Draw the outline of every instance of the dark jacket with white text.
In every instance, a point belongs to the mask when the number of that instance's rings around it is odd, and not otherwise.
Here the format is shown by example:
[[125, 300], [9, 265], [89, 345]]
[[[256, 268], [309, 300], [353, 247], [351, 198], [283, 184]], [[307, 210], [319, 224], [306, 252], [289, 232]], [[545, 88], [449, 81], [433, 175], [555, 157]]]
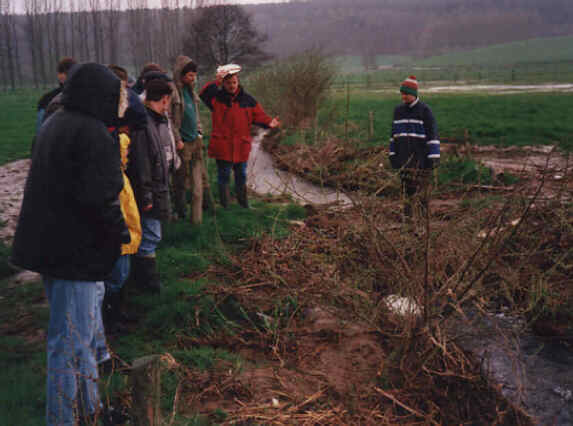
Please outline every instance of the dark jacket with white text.
[[417, 98], [412, 104], [402, 104], [396, 107], [394, 111], [390, 144], [390, 161], [394, 169], [405, 168], [431, 169], [439, 165], [440, 153], [440, 143], [438, 137], [437, 125], [431, 110], [428, 106]]

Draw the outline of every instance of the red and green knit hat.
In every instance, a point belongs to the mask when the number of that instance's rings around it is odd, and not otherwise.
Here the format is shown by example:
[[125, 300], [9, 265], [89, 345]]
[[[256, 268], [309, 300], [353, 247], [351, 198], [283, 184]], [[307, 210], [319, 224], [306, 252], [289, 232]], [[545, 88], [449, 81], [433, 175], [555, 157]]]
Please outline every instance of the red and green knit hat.
[[415, 76], [412, 75], [403, 81], [400, 87], [400, 92], [403, 93], [412, 95], [417, 97], [418, 95], [418, 84], [417, 80]]

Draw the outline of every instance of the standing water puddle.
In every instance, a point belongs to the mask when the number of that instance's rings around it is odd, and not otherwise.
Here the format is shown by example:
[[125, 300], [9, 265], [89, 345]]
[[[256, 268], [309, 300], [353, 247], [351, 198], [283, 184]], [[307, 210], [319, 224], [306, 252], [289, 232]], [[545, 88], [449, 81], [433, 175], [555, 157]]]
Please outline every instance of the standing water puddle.
[[460, 345], [481, 359], [483, 371], [499, 385], [503, 395], [532, 415], [538, 425], [554, 425], [558, 426], [573, 425], [573, 352], [561, 343], [543, 339], [525, 332], [520, 321], [499, 314], [479, 318], [478, 324], [469, 328], [465, 326], [464, 337], [459, 340]]

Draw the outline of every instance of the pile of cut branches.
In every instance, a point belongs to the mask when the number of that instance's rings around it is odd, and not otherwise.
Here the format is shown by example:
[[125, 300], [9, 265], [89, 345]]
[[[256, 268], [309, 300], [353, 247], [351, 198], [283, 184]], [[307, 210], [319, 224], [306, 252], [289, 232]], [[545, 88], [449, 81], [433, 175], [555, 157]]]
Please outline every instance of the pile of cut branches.
[[[207, 275], [219, 283], [207, 289], [222, 313], [236, 325], [234, 333], [181, 338], [181, 345], [209, 345], [238, 353], [243, 360], [240, 366], [223, 366], [206, 373], [190, 372], [184, 397], [191, 408], [212, 415], [214, 406], [225, 410], [228, 423], [257, 422], [268, 424], [460, 424], [478, 421], [484, 424], [531, 424], [527, 415], [507, 401], [481, 370], [479, 360], [459, 346], [447, 330], [450, 323], [464, 321], [467, 313], [494, 307], [502, 300], [513, 313], [525, 310], [523, 274], [544, 273], [553, 291], [569, 269], [573, 231], [566, 212], [547, 216], [533, 208], [531, 201], [515, 195], [503, 203], [476, 210], [460, 207], [451, 211], [447, 219], [431, 215], [427, 228], [401, 223], [392, 204], [375, 197], [363, 200], [353, 209], [335, 212], [318, 209], [302, 223], [293, 224], [293, 233], [281, 240], [269, 235], [251, 241], [249, 249], [224, 264], [213, 265]], [[411, 299], [421, 308], [423, 315], [399, 315], [388, 306], [387, 296], [395, 294]], [[551, 222], [550, 229], [567, 229], [567, 236], [551, 235], [536, 241], [526, 227], [540, 225], [541, 218]], [[547, 253], [550, 246], [556, 252], [549, 264], [538, 263], [540, 249]], [[566, 248], [568, 256], [556, 255]]]

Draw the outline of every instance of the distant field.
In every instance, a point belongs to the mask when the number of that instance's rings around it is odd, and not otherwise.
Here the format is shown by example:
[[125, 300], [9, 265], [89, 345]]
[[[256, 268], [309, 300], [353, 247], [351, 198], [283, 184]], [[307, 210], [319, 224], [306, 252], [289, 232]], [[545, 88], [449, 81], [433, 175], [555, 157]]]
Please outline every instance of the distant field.
[[0, 93], [0, 165], [19, 159], [25, 158], [29, 156], [32, 139], [35, 133], [36, 105], [39, 98], [46, 89], [36, 90], [22, 90]]
[[[335, 62], [342, 73], [362, 72], [364, 70], [363, 61], [363, 57], [358, 55], [347, 55], [343, 56], [335, 57]], [[376, 62], [377, 66], [387, 66], [408, 64], [412, 62], [413, 58], [408, 56], [392, 55], [376, 55]]]
[[439, 56], [435, 56], [422, 60], [416, 60], [412, 62], [419, 66], [470, 65], [487, 66], [502, 66], [527, 63], [535, 64], [546, 63], [573, 62], [573, 36], [566, 37], [542, 38], [502, 44], [461, 52], [454, 52]]
[[[542, 83], [553, 82], [558, 83], [573, 82], [573, 36], [527, 40], [518, 42], [496, 45], [468, 51], [458, 52], [422, 59], [415, 59], [404, 56], [377, 56], [377, 64], [381, 69], [365, 72], [360, 56], [348, 56], [337, 58], [340, 74], [336, 81], [336, 86], [340, 88], [348, 82], [351, 86], [369, 88], [386, 86], [398, 83], [408, 74], [415, 74], [419, 80], [428, 82], [435, 81], [489, 83]], [[389, 69], [387, 65], [395, 65]]]
[[524, 64], [519, 64], [512, 66], [473, 66], [469, 65], [451, 66], [403, 66], [368, 72], [340, 73], [336, 79], [333, 88], [341, 90], [348, 84], [354, 88], [364, 88], [368, 89], [392, 87], [398, 85], [408, 75], [415, 75], [419, 81], [425, 84], [448, 84], [452, 83], [469, 84], [532, 84], [555, 83], [573, 83], [573, 61], [571, 62]]
[[[437, 120], [440, 136], [444, 138], [463, 139], [465, 128], [469, 131], [471, 141], [476, 144], [521, 145], [558, 144], [565, 149], [573, 150], [573, 122], [570, 118], [573, 107], [573, 94], [562, 94], [533, 93], [527, 94], [488, 95], [484, 94], [442, 94], [422, 95], [422, 99], [431, 107]], [[353, 91], [350, 96], [349, 129], [349, 137], [362, 144], [388, 144], [393, 109], [400, 101], [398, 93], [394, 95], [361, 91]], [[344, 137], [344, 118], [346, 106], [346, 96], [342, 93], [337, 93], [322, 111], [321, 122], [339, 137]], [[368, 112], [374, 111], [374, 140], [368, 141]]]

